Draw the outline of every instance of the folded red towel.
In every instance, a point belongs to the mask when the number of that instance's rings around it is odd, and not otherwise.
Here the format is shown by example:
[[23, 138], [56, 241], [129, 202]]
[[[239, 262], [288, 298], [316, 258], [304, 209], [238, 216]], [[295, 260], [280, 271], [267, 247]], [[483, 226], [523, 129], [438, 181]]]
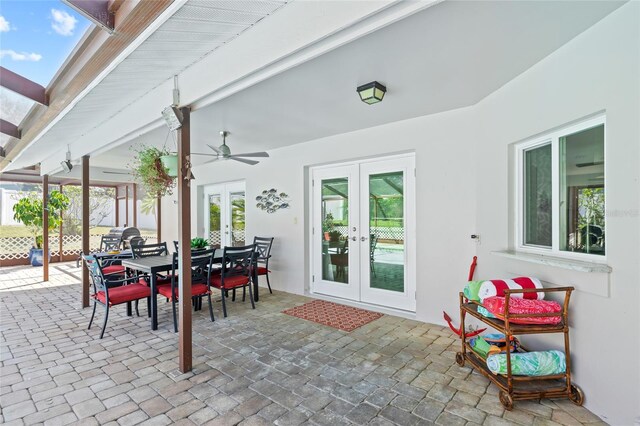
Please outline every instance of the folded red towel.
[[[557, 302], [553, 301], [515, 298], [511, 297], [509, 303], [509, 314], [529, 314], [552, 313], [562, 313], [562, 307]], [[504, 312], [505, 298], [496, 296], [487, 298], [482, 301], [482, 305], [493, 314], [500, 319], [504, 319]], [[548, 317], [532, 317], [510, 318], [509, 322], [520, 324], [557, 324], [562, 320], [560, 316], [552, 316]]]

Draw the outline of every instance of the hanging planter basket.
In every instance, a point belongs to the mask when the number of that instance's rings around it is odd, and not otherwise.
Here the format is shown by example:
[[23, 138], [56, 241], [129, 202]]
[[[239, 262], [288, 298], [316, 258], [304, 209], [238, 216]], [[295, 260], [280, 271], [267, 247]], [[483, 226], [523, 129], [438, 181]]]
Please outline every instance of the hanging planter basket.
[[163, 165], [167, 170], [167, 174], [171, 177], [177, 177], [178, 173], [178, 156], [175, 154], [168, 155], [164, 155], [160, 157], [160, 159]]

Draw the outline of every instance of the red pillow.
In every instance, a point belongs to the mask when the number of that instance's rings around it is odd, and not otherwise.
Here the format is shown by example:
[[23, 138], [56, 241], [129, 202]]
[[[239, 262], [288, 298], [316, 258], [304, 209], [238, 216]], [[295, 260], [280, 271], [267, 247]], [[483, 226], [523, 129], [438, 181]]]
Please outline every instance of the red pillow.
[[[511, 297], [509, 303], [509, 314], [529, 314], [552, 313], [562, 313], [562, 307], [556, 301], [515, 298]], [[505, 297], [492, 296], [494, 297], [485, 298], [481, 304], [490, 312], [500, 319], [504, 319], [504, 313]], [[558, 324], [562, 320], [561, 316], [552, 316], [548, 317], [532, 317], [510, 318], [509, 323], [526, 324]]]

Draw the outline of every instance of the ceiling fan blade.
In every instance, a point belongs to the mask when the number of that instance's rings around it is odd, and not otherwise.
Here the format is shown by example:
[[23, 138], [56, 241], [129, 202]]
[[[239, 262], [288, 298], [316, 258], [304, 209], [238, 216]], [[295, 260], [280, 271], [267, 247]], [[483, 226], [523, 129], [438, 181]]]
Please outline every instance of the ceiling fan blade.
[[207, 144], [208, 147], [218, 154], [221, 154], [220, 150], [217, 148], [209, 144]]
[[259, 163], [259, 161], [252, 160], [241, 158], [239, 158], [235, 156], [231, 156], [227, 158], [244, 163], [251, 165], [254, 165]]
[[269, 154], [266, 152], [251, 152], [253, 153], [248, 153], [236, 154], [233, 156], [242, 157], [269, 157]]
[[207, 161], [203, 164], [207, 164], [220, 160], [220, 157], [215, 156], [217, 157], [209, 161]]
[[193, 152], [190, 154], [195, 155], [210, 156], [215, 157], [219, 157], [219, 154], [202, 153]]

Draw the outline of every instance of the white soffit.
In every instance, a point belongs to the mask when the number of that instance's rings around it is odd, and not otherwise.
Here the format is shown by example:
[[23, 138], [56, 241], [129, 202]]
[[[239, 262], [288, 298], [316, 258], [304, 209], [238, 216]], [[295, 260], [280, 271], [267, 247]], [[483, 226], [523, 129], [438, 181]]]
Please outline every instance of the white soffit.
[[107, 121], [135, 101], [216, 49], [232, 40], [267, 16], [275, 12], [286, 4], [287, 0], [189, 0], [167, 20], [82, 99], [63, 117], [37, 140], [24, 150], [7, 169], [10, 170], [31, 165], [59, 152], [61, 144], [56, 142], [62, 141], [66, 144], [72, 144], [83, 136]]

